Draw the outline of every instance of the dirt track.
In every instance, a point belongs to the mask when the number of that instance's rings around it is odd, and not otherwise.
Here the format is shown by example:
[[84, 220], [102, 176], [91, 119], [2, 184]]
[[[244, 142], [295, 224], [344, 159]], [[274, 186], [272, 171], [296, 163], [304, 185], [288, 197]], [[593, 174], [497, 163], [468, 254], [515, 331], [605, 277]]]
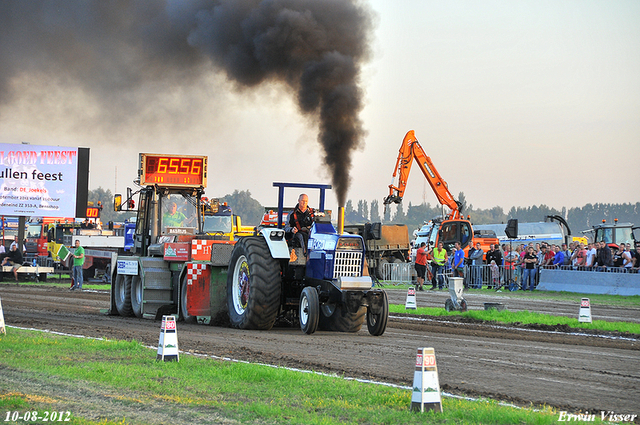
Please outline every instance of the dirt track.
[[[640, 397], [640, 340], [635, 336], [619, 338], [614, 335], [578, 335], [562, 329], [551, 331], [421, 318], [392, 315], [386, 333], [380, 337], [370, 337], [365, 328], [356, 334], [320, 332], [308, 337], [297, 328], [276, 328], [268, 332], [235, 330], [229, 328], [179, 323], [179, 343], [182, 350], [238, 359], [342, 374], [411, 386], [413, 378], [413, 363], [417, 347], [435, 347], [442, 391], [473, 396], [481, 395], [523, 404], [545, 404], [569, 410], [610, 411], [637, 414]], [[19, 286], [0, 283], [0, 295], [7, 325], [113, 339], [136, 340], [151, 346], [158, 345], [159, 321], [103, 315], [99, 310], [109, 308], [109, 294], [105, 292], [75, 292], [47, 286]], [[511, 310], [541, 311], [547, 313], [577, 315], [577, 304], [545, 301], [531, 294], [522, 301], [487, 295], [466, 296], [471, 309], [481, 309], [484, 302], [505, 302]], [[640, 309], [602, 306], [593, 306], [594, 319], [640, 321]], [[443, 306], [447, 292], [418, 292], [418, 306]], [[390, 302], [404, 305], [406, 292], [390, 290]]]

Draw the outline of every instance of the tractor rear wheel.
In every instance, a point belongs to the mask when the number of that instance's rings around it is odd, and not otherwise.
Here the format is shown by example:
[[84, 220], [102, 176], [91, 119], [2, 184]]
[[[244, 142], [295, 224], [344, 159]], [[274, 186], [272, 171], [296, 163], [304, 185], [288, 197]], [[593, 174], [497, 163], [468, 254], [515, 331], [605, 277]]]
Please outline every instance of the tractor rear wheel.
[[382, 291], [383, 295], [383, 301], [381, 310], [378, 314], [374, 314], [370, 312], [369, 308], [367, 308], [366, 318], [367, 320], [367, 325], [369, 333], [374, 336], [380, 336], [385, 332], [388, 320], [389, 310], [388, 299], [386, 291]]
[[131, 276], [127, 275], [118, 274], [115, 280], [115, 284], [113, 291], [116, 309], [120, 315], [125, 317], [133, 315], [133, 310], [131, 304]]
[[227, 281], [227, 303], [231, 325], [236, 328], [243, 329], [258, 329], [267, 330], [272, 328], [280, 308], [281, 280], [279, 262], [271, 256], [267, 243], [262, 236], [249, 236], [241, 239], [237, 242], [232, 253]]
[[131, 305], [134, 315], [139, 318], [142, 317], [143, 295], [143, 287], [142, 272], [140, 268], [138, 270], [138, 274], [130, 277], [131, 279]]
[[188, 290], [187, 281], [187, 275], [185, 272], [181, 285], [180, 308], [180, 313], [183, 321], [188, 323], [192, 323], [196, 321], [196, 316], [190, 315], [188, 311], [187, 300], [187, 288]]
[[317, 330], [320, 313], [319, 300], [317, 291], [311, 287], [305, 287], [301, 294], [299, 308], [299, 318], [301, 329], [305, 334], [312, 334]]
[[355, 314], [347, 311], [346, 307], [335, 304], [323, 304], [320, 309], [320, 313], [319, 328], [323, 330], [343, 332], [358, 332], [364, 323], [366, 308], [362, 305]]

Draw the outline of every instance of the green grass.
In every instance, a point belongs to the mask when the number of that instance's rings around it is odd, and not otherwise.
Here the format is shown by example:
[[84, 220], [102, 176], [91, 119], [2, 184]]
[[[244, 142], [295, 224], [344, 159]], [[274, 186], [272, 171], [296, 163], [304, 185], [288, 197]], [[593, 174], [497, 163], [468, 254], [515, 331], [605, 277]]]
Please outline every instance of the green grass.
[[[49, 275], [49, 279], [44, 282], [24, 281], [20, 281], [19, 285], [26, 285], [47, 286], [65, 288], [65, 289], [69, 288], [71, 283], [71, 279], [69, 275], [61, 274], [62, 275], [56, 274], [52, 275]], [[100, 290], [110, 290], [111, 285], [102, 283], [94, 282], [96, 283], [84, 281], [83, 285], [83, 289]], [[2, 283], [8, 283], [15, 284], [13, 281], [6, 280]]]
[[[465, 312], [456, 312], [458, 311], [447, 312], [444, 308], [423, 307], [407, 310], [404, 305], [389, 305], [390, 313], [403, 313], [415, 315], [440, 316], [459, 316], [466, 317], [477, 320], [510, 324], [538, 324], [554, 326], [559, 325], [565, 325], [571, 328], [580, 329], [589, 329], [607, 331], [620, 332], [640, 335], [640, 324], [627, 322], [614, 322], [599, 320], [593, 320], [592, 323], [583, 323], [579, 322], [577, 317], [573, 318], [562, 316], [557, 316], [528, 311], [514, 312], [506, 310], [498, 311], [494, 309], [490, 310], [469, 310]], [[576, 317], [578, 311], [576, 308]]]
[[[214, 415], [247, 423], [310, 424], [421, 424], [556, 424], [559, 413], [550, 408], [534, 409], [505, 406], [490, 400], [474, 401], [447, 397], [443, 398], [444, 413], [419, 413], [410, 411], [411, 390], [365, 383], [328, 376], [304, 373], [264, 366], [231, 362], [181, 354], [180, 362], [156, 362], [156, 352], [134, 342], [88, 340], [9, 328], [6, 335], [0, 335], [0, 369], [24, 375], [25, 381], [62, 382], [69, 387], [88, 388], [105, 398], [111, 398], [116, 408], [108, 415], [95, 414], [100, 418], [96, 422], [75, 414], [70, 424], [104, 424], [131, 423], [125, 413], [128, 406], [143, 410], [146, 404], [160, 402], [163, 409], [193, 414], [195, 418]], [[25, 393], [4, 388], [0, 377], [0, 411], [65, 410], [64, 398], [55, 396], [56, 388], [51, 388], [51, 394]]]
[[[480, 289], [469, 289], [465, 288], [464, 292], [474, 294], [491, 295], [509, 298], [544, 299], [548, 299], [558, 301], [569, 301], [574, 302], [578, 301], [582, 298], [589, 298], [592, 304], [596, 303], [605, 305], [625, 307], [640, 307], [640, 295], [627, 296], [599, 294], [586, 294], [569, 292], [549, 291], [509, 291], [503, 288], [501, 292], [486, 288]], [[400, 291], [405, 293], [410, 285], [398, 285], [386, 284], [382, 287], [387, 291]]]

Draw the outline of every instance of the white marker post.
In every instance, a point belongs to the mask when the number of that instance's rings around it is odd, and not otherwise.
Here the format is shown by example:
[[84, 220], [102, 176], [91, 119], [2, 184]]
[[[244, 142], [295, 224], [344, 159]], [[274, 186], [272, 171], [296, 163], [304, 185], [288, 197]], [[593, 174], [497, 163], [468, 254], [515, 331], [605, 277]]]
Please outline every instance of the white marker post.
[[174, 316], [168, 316], [164, 315], [162, 321], [157, 354], [157, 360], [170, 361], [179, 361], [179, 359], [176, 320]]
[[411, 406], [411, 410], [423, 412], [433, 410], [437, 412], [443, 412], [435, 354], [434, 348], [418, 348], [415, 366], [416, 366], [413, 383]]
[[590, 304], [590, 299], [588, 298], [582, 298], [581, 300], [581, 304], [579, 312], [579, 322], [588, 323], [592, 323], [591, 309]]
[[6, 334], [5, 323], [4, 319], [2, 306], [1, 301], [1, 297], [0, 300], [0, 333], [7, 335]]
[[405, 309], [415, 309], [417, 308], [416, 297], [416, 291], [415, 287], [409, 287], [408, 289], [405, 306]]

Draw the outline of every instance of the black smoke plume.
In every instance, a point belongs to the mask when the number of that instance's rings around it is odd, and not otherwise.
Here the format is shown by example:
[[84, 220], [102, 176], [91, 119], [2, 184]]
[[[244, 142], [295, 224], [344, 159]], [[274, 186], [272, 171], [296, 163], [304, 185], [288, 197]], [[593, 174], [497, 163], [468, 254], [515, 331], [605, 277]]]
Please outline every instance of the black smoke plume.
[[140, 1], [114, 0], [31, 0], [0, 2], [0, 106], [7, 106], [19, 94], [12, 91], [12, 80], [24, 76], [53, 76], [58, 83], [76, 86], [91, 94], [107, 109], [131, 100], [127, 96], [130, 90], [150, 82], [167, 85], [186, 85], [214, 69], [222, 71], [238, 89], [248, 89], [263, 83], [282, 82], [294, 92], [301, 112], [317, 123], [325, 162], [329, 169], [340, 206], [344, 205], [350, 181], [351, 153], [363, 144], [364, 132], [359, 114], [363, 106], [363, 92], [359, 85], [361, 65], [370, 57], [369, 45], [373, 27], [371, 10], [357, 0], [144, 0]]

